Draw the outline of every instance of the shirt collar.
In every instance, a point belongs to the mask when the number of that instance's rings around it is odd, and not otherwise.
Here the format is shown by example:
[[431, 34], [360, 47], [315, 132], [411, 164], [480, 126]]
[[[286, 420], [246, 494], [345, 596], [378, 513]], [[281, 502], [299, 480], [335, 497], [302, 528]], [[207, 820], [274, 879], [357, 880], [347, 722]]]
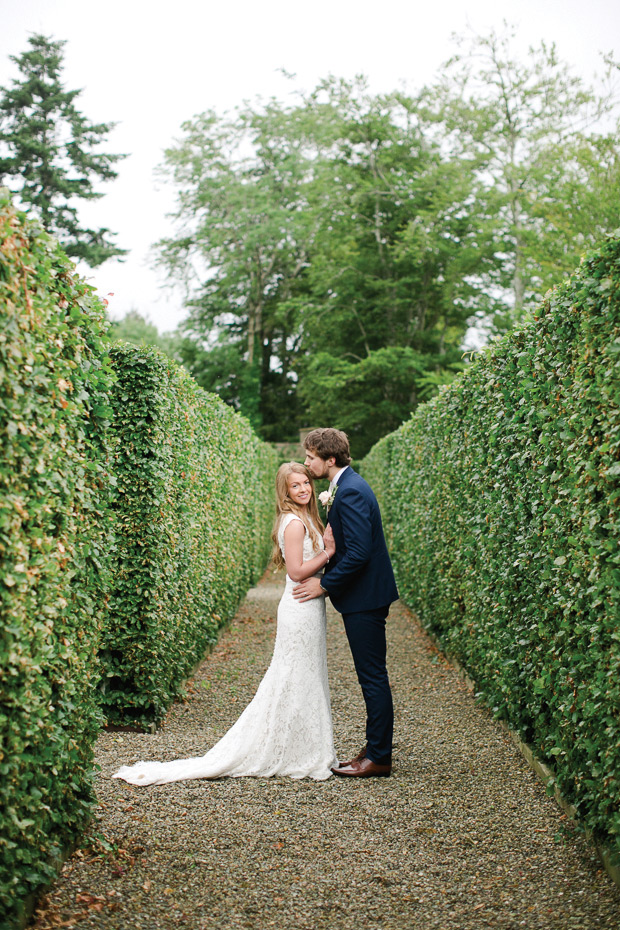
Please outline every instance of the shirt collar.
[[336, 486], [339, 480], [343, 473], [349, 466], [347, 465], [340, 469], [333, 477], [330, 482], [330, 488]]

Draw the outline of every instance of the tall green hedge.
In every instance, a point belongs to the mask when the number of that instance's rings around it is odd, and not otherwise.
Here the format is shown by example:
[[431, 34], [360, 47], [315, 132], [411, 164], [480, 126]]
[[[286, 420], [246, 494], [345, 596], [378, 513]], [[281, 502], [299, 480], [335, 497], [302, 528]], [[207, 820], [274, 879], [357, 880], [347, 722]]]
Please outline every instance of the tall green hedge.
[[91, 811], [92, 746], [102, 716], [96, 705], [98, 670], [96, 657], [102, 608], [109, 523], [103, 517], [110, 486], [104, 430], [111, 412], [107, 397], [113, 377], [106, 351], [104, 309], [52, 239], [14, 210], [0, 192], [0, 577], [0, 923], [6, 927], [18, 920], [26, 896], [54, 874], [54, 860], [82, 829]]
[[116, 545], [112, 558], [113, 585], [103, 652], [103, 707], [111, 723], [143, 726], [161, 719], [222, 623], [232, 616], [246, 591], [264, 569], [267, 561], [274, 510], [275, 451], [258, 440], [246, 421], [215, 396], [200, 389], [190, 376], [156, 349], [120, 344], [111, 351], [118, 380], [111, 400], [115, 411], [115, 471], [117, 486], [113, 503]]
[[274, 450], [257, 440], [246, 421], [212, 395], [203, 393], [188, 375], [155, 350], [118, 345], [110, 358], [105, 310], [52, 239], [15, 210], [0, 194], [0, 586], [0, 926], [19, 926], [28, 897], [54, 876], [63, 851], [81, 834], [92, 812], [92, 747], [103, 718], [100, 702], [112, 721], [144, 724], [159, 720], [207, 646], [266, 564], [273, 507]]
[[548, 295], [531, 323], [481, 353], [461, 378], [414, 414], [409, 422], [375, 446], [363, 463], [363, 472], [379, 492], [402, 596], [443, 644], [469, 671], [497, 715], [508, 721], [556, 771], [558, 786], [596, 836], [620, 854], [620, 240], [616, 234], [596, 253], [587, 257], [574, 277]]

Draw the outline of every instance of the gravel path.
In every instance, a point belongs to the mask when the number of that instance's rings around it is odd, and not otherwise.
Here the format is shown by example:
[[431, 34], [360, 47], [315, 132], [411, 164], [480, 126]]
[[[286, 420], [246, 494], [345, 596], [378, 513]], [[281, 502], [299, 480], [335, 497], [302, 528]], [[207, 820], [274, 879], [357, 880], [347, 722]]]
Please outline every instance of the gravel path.
[[[544, 930], [619, 930], [620, 893], [602, 871], [594, 852], [570, 826], [499, 726], [488, 715], [400, 604], [393, 606], [388, 626], [389, 664], [396, 709], [395, 768], [391, 779], [304, 781], [247, 778], [189, 782], [139, 789], [108, 778], [119, 765], [143, 758], [167, 759], [204, 752], [226, 731], [252, 697], [271, 657], [282, 577], [270, 573], [252, 590], [214, 652], [204, 661], [191, 684], [187, 701], [174, 707], [158, 734], [103, 733], [97, 743], [99, 820], [94, 830], [105, 838], [74, 854], [35, 917], [32, 926], [143, 930], [274, 928], [281, 930], [357, 930], [361, 925], [382, 930], [473, 930], [480, 928]], [[363, 745], [363, 705], [340, 617], [328, 607], [329, 665], [337, 749], [343, 758]]]

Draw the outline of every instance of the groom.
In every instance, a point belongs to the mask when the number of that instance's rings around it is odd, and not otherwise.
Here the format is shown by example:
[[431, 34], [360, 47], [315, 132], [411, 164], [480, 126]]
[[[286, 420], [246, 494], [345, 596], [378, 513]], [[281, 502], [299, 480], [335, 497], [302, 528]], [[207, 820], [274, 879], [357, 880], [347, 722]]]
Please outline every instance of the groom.
[[347, 777], [390, 776], [392, 764], [393, 705], [386, 664], [386, 621], [390, 604], [399, 597], [384, 537], [378, 503], [368, 483], [350, 467], [349, 441], [345, 433], [336, 429], [324, 428], [311, 431], [303, 441], [306, 452], [305, 465], [316, 478], [329, 478], [331, 507], [328, 503], [328, 526], [325, 534], [333, 534], [337, 552], [327, 564], [323, 578], [311, 577], [295, 587], [293, 596], [303, 601], [327, 594], [335, 607], [342, 615], [359, 682], [361, 686], [367, 710], [366, 746], [355, 758], [332, 769], [335, 775]]

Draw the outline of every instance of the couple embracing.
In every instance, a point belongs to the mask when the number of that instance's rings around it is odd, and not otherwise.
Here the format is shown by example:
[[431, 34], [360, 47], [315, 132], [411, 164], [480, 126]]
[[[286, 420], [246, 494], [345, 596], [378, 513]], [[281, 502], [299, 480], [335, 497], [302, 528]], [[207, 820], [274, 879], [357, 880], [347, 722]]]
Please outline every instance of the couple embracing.
[[[142, 762], [122, 767], [114, 776], [135, 785], [161, 784], [185, 779], [275, 775], [322, 780], [334, 775], [349, 778], [390, 776], [392, 764], [393, 707], [386, 665], [385, 626], [390, 604], [399, 597], [384, 538], [378, 504], [368, 484], [350, 466], [349, 444], [345, 432], [329, 428], [313, 430], [305, 437], [306, 464], [288, 463], [281, 466], [276, 477], [277, 510], [273, 534], [275, 563], [286, 567], [285, 589], [278, 607], [276, 639], [272, 661], [255, 695], [234, 725], [205, 756], [164, 762]], [[366, 745], [353, 759], [339, 763], [335, 755], [326, 656], [326, 624], [325, 601], [327, 595], [342, 616], [367, 710]], [[320, 520], [312, 479], [330, 478], [330, 488], [326, 495], [327, 529]]]

